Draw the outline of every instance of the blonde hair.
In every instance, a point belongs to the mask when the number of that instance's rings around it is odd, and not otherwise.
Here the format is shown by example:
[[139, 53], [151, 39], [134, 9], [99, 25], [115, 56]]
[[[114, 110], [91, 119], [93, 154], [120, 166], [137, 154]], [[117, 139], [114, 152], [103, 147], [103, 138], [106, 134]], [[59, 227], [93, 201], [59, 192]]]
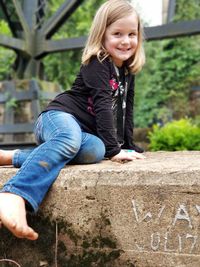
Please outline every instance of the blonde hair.
[[82, 58], [82, 64], [88, 64], [92, 56], [96, 56], [101, 62], [110, 55], [103, 46], [103, 42], [106, 29], [110, 25], [116, 21], [134, 12], [137, 16], [138, 22], [138, 43], [135, 54], [128, 60], [127, 65], [131, 73], [136, 73], [140, 71], [145, 62], [145, 55], [143, 47], [143, 30], [140, 18], [138, 14], [134, 8], [131, 3], [126, 0], [108, 0], [99, 8], [94, 18], [90, 31], [83, 53]]

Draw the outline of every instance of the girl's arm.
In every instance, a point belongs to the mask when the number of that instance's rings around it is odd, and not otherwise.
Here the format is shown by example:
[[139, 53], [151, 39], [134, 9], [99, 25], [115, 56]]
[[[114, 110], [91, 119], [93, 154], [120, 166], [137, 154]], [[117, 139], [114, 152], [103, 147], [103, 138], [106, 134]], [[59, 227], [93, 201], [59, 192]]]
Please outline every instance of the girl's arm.
[[126, 149], [130, 149], [135, 150], [135, 151], [140, 153], [144, 152], [144, 150], [136, 145], [134, 143], [133, 131], [134, 125], [134, 104], [135, 80], [135, 76], [133, 76], [129, 79], [131, 79], [128, 89], [127, 95], [126, 112], [125, 129], [124, 140], [125, 142], [122, 148]]
[[111, 106], [112, 108], [112, 101], [111, 90], [109, 82], [111, 77], [111, 64], [108, 58], [101, 63], [100, 63], [97, 58], [93, 58], [89, 64], [83, 67], [82, 71], [83, 79], [85, 84], [88, 89], [93, 101], [94, 110], [96, 122], [97, 135], [101, 138], [104, 143], [106, 148], [106, 152], [105, 157], [111, 158], [116, 155], [120, 152], [121, 148], [118, 144], [116, 136], [116, 132], [114, 126], [113, 116]]
[[82, 73], [85, 85], [90, 90], [90, 94], [92, 98], [93, 102], [96, 121], [97, 134], [101, 138], [104, 143], [106, 148], [106, 152], [105, 157], [110, 158], [111, 160], [120, 162], [126, 160], [132, 160], [138, 158], [143, 158], [145, 157], [139, 154], [134, 151], [130, 151], [122, 150], [117, 141], [117, 137], [116, 132], [114, 125], [113, 115], [112, 110], [112, 99], [111, 90], [109, 82], [111, 77], [111, 66], [110, 61], [106, 60], [101, 63], [95, 58], [87, 65], [83, 68]]
[[128, 88], [127, 96], [126, 109], [125, 129], [124, 138], [125, 144], [124, 142], [123, 148], [129, 149], [133, 149], [133, 126], [134, 128], [133, 119], [133, 114], [134, 96], [135, 78], [136, 77], [132, 76], [130, 78], [130, 82]]
[[124, 136], [124, 140], [125, 142], [122, 147], [124, 149], [121, 149], [120, 153], [111, 158], [112, 161], [120, 162], [127, 161], [131, 161], [135, 159], [143, 159], [147, 158], [145, 156], [141, 154], [142, 150], [138, 151], [137, 150], [138, 147], [134, 144], [133, 139], [133, 129], [134, 125], [133, 121], [134, 113], [133, 115], [134, 97], [134, 96], [135, 77], [133, 76], [132, 75], [131, 79], [128, 89], [127, 95], [126, 110], [125, 130]]

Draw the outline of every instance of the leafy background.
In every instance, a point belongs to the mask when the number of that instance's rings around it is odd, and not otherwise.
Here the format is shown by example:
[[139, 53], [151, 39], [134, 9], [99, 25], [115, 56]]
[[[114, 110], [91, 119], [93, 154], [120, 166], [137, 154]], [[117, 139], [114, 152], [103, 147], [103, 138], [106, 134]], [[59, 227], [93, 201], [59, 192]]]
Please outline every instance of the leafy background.
[[[156, 123], [163, 124], [174, 119], [178, 119], [188, 117], [197, 117], [199, 114], [193, 111], [190, 103], [191, 91], [192, 86], [200, 85], [200, 77], [199, 73], [200, 65], [200, 35], [181, 38], [176, 38], [160, 41], [149, 41], [144, 44], [146, 53], [147, 61], [143, 71], [136, 76], [135, 122], [135, 127], [150, 127]], [[76, 75], [80, 66], [81, 54], [81, 50], [70, 51], [48, 55], [44, 60], [46, 80], [58, 83], [62, 86], [63, 90], [69, 89]], [[70, 37], [83, 36], [88, 34], [93, 17], [97, 9], [104, 1], [87, 0], [80, 6], [56, 34], [53, 38], [58, 39]], [[177, 0], [177, 6], [176, 15], [173, 21], [199, 19], [200, 9], [200, 0]], [[15, 59], [15, 55], [13, 51], [0, 47], [0, 80], [10, 79], [13, 75], [12, 70], [12, 65]], [[55, 12], [65, 0], [50, 0], [49, 2], [46, 16], [48, 17]], [[11, 34], [5, 21], [0, 20], [0, 30], [1, 34]]]

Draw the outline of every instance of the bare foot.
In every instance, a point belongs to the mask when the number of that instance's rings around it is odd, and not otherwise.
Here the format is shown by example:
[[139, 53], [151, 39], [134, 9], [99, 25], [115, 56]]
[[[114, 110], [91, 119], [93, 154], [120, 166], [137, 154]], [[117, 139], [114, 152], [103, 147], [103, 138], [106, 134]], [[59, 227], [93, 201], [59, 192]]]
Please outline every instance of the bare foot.
[[12, 165], [12, 161], [14, 154], [16, 151], [17, 150], [0, 150], [0, 166], [8, 165]]
[[36, 240], [38, 238], [38, 234], [30, 227], [28, 226], [26, 218], [25, 202], [24, 199], [17, 195], [10, 193], [5, 192], [7, 193], [0, 193], [0, 217], [1, 223], [13, 233], [16, 237], [20, 238], [24, 238], [32, 240]]

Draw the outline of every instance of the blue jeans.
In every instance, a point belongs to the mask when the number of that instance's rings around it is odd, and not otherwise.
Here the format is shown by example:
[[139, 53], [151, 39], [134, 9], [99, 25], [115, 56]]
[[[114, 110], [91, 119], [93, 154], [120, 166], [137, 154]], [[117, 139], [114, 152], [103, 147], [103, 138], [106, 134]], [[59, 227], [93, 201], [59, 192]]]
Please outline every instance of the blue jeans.
[[9, 180], [4, 186], [1, 192], [10, 192], [19, 195], [27, 201], [33, 211], [37, 211], [39, 206], [48, 190], [57, 177], [61, 169], [68, 163], [79, 164], [87, 164], [96, 163], [100, 161], [104, 158], [105, 150], [104, 144], [98, 137], [83, 131], [82, 130], [79, 123], [75, 117], [70, 114], [60, 111], [52, 110], [41, 114], [36, 123], [35, 133], [37, 142], [39, 143], [39, 146], [32, 150], [17, 150], [13, 159], [13, 165], [20, 168], [16, 175]]

